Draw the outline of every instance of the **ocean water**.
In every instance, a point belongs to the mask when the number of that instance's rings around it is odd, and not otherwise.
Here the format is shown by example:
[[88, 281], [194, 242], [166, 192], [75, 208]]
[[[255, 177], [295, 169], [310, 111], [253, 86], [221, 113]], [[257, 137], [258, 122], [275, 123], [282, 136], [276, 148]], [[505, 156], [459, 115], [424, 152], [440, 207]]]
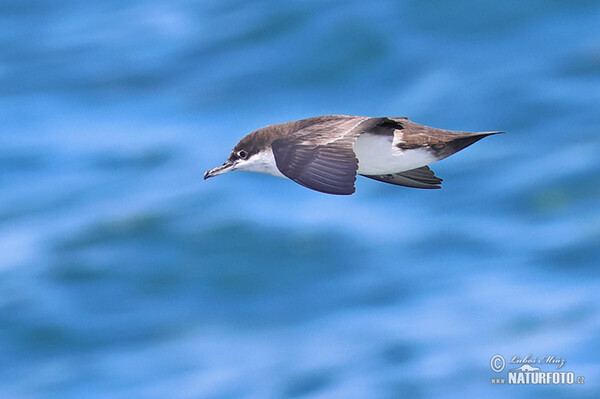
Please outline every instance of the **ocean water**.
[[[600, 394], [600, 5], [597, 1], [252, 1], [0, 1], [0, 398], [473, 398], [596, 397]], [[455, 130], [503, 130], [507, 134], [490, 137], [431, 167], [444, 179], [443, 190], [412, 190], [358, 178], [355, 196], [328, 196], [271, 176], [235, 172], [203, 182], [203, 172], [222, 163], [241, 136], [264, 125], [330, 113], [378, 116], [407, 116], [418, 123]], [[563, 371], [572, 371], [584, 385], [492, 385], [491, 378], [506, 378], [512, 356], [564, 358]], [[493, 372], [490, 359], [498, 353], [506, 359], [505, 371]], [[558, 371], [554, 365], [538, 364], [542, 371]]]

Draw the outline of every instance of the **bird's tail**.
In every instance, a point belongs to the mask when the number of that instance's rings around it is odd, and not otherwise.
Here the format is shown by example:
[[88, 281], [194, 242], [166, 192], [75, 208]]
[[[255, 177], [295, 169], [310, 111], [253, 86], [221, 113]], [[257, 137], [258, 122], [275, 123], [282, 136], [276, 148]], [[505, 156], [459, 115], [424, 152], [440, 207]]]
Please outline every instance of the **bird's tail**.
[[487, 136], [504, 133], [500, 131], [492, 131], [490, 132], [465, 132], [459, 135], [454, 139], [446, 143], [446, 146], [440, 152], [442, 153], [438, 155], [440, 155], [444, 158], [453, 154], [471, 145]]

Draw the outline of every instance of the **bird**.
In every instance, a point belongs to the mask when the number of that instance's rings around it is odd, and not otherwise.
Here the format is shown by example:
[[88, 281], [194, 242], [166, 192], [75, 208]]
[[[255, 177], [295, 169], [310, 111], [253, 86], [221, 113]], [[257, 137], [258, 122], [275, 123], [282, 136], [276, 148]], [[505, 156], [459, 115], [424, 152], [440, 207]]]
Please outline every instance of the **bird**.
[[324, 193], [338, 195], [349, 195], [355, 192], [356, 175], [395, 185], [423, 189], [440, 189], [442, 180], [427, 166], [461, 150], [487, 136], [502, 133], [498, 131], [472, 132], [445, 130], [418, 124], [405, 117], [374, 117], [343, 115], [324, 115], [283, 123], [270, 125], [251, 132], [240, 140], [222, 165], [204, 172], [204, 180], [231, 171], [248, 171], [269, 174], [289, 179], [307, 188]]

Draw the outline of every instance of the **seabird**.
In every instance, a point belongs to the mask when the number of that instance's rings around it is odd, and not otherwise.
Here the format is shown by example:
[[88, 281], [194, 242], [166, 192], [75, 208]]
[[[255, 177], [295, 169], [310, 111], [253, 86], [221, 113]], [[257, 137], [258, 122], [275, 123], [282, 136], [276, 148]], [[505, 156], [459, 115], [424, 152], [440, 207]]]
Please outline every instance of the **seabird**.
[[205, 179], [236, 170], [265, 173], [290, 179], [305, 187], [328, 194], [349, 195], [355, 192], [356, 174], [383, 182], [401, 186], [426, 189], [439, 189], [442, 181], [427, 165], [445, 158], [487, 136], [503, 132], [468, 132], [444, 130], [417, 124], [404, 117], [371, 117], [340, 115], [326, 115], [264, 127], [247, 135], [239, 141], [223, 165], [207, 171], [204, 175]]

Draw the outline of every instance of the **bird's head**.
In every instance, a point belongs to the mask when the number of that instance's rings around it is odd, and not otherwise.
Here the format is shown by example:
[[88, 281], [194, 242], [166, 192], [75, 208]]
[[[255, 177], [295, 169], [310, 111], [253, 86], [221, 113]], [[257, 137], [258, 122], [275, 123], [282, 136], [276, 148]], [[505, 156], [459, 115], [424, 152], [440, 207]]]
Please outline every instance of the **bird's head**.
[[262, 129], [260, 129], [245, 136], [232, 150], [228, 158], [222, 165], [204, 172], [204, 180], [230, 171], [238, 170], [281, 175], [276, 168], [274, 159], [272, 149], [270, 144], [275, 137]]

